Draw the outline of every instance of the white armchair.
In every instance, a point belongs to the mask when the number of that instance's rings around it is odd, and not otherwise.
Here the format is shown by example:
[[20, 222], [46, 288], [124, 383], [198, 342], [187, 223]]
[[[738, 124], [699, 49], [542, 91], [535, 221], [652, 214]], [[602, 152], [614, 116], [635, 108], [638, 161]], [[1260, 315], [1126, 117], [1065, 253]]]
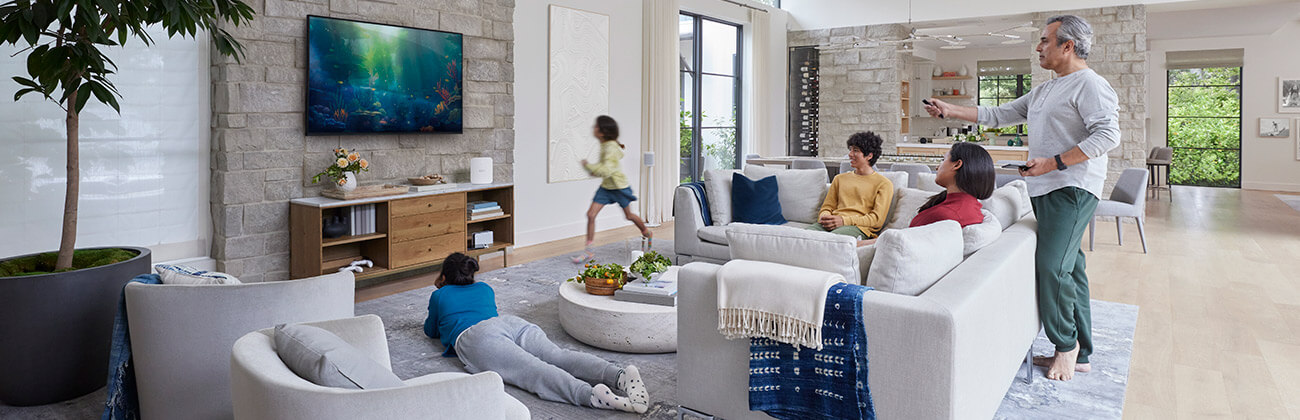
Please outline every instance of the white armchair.
[[232, 414], [229, 371], [231, 345], [244, 334], [278, 324], [353, 317], [355, 279], [350, 271], [297, 280], [225, 285], [149, 285], [132, 282], [125, 287], [125, 294], [141, 414], [143, 419], [229, 419]]
[[[474, 375], [463, 373], [435, 373], [407, 380], [404, 387], [365, 390], [345, 389], [320, 386], [303, 379], [291, 371], [279, 358], [274, 345], [273, 330], [269, 328], [247, 334], [234, 343], [230, 363], [230, 372], [235, 419], [275, 419], [350, 420], [367, 418], [388, 420], [441, 418], [452, 419], [530, 419], [530, 413], [522, 403], [505, 393], [502, 379], [496, 372], [485, 372]], [[358, 317], [307, 323], [334, 333], [386, 368], [392, 369], [382, 320], [373, 314]]]

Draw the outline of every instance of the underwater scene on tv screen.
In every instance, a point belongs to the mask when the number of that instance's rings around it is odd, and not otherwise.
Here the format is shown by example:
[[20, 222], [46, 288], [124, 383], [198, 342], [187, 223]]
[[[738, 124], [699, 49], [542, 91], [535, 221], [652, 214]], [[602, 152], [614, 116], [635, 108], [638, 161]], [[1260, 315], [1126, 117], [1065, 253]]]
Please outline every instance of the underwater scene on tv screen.
[[308, 61], [307, 130], [308, 134], [402, 132], [462, 132], [462, 35], [458, 34], [311, 16], [308, 22]]

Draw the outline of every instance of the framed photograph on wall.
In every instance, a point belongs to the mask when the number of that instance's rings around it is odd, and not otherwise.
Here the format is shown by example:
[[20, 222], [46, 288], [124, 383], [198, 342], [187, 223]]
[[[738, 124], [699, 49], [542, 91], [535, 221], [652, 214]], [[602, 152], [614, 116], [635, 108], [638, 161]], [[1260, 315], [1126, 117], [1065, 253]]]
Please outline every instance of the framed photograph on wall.
[[1259, 137], [1272, 138], [1287, 138], [1291, 137], [1291, 120], [1288, 118], [1259, 118]]
[[1279, 83], [1278, 90], [1279, 94], [1278, 101], [1278, 113], [1300, 113], [1300, 76], [1293, 78], [1279, 78]]

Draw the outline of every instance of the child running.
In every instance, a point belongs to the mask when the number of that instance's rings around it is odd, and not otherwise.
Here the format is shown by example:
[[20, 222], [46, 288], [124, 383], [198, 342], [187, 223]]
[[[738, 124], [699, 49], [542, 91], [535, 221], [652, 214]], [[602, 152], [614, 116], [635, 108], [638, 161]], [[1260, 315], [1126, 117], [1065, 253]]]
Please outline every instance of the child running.
[[629, 206], [631, 202], [637, 200], [621, 167], [621, 161], [624, 156], [623, 145], [618, 141], [619, 131], [616, 121], [608, 116], [602, 115], [597, 117], [592, 135], [601, 143], [601, 160], [597, 163], [589, 163], [584, 159], [581, 163], [590, 174], [604, 179], [594, 196], [592, 204], [586, 214], [587, 221], [584, 253], [573, 258], [575, 265], [588, 261], [594, 257], [592, 246], [594, 238], [596, 218], [602, 208], [606, 205], [617, 203], [622, 207], [626, 219], [634, 223], [643, 236], [643, 249], [649, 249], [653, 235], [640, 217], [633, 213]]
[[[538, 395], [541, 399], [603, 409], [645, 413], [649, 404], [648, 393], [637, 368], [631, 365], [622, 368], [590, 354], [562, 349], [550, 341], [539, 327], [518, 317], [498, 315], [493, 289], [487, 283], [477, 283], [473, 277], [479, 268], [477, 261], [461, 253], [453, 253], [443, 261], [441, 274], [435, 282], [436, 289], [431, 296], [423, 332], [431, 338], [440, 339], [446, 350], [443, 355], [447, 357], [459, 357], [468, 372], [495, 371], [508, 383]], [[628, 396], [620, 396], [611, 391], [609, 384]]]

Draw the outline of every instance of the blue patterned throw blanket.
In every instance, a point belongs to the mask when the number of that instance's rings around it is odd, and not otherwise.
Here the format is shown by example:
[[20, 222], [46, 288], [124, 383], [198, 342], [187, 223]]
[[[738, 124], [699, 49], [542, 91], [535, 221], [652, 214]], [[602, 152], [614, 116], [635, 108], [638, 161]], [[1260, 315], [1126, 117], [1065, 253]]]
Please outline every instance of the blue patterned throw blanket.
[[751, 338], [749, 408], [755, 411], [762, 411], [778, 419], [858, 419], [875, 420], [875, 415], [868, 385], [867, 339], [862, 318], [862, 296], [870, 287], [841, 283], [831, 287], [827, 294], [822, 329], [823, 349], [819, 351], [806, 347], [798, 348], [766, 338]]
[[[129, 333], [124, 287], [120, 297], [118, 310], [113, 327], [107, 387], [107, 398], [100, 420], [126, 420], [139, 419], [139, 406]], [[146, 284], [161, 284], [160, 276], [156, 274], [143, 274], [132, 279], [128, 284], [138, 282]]]

